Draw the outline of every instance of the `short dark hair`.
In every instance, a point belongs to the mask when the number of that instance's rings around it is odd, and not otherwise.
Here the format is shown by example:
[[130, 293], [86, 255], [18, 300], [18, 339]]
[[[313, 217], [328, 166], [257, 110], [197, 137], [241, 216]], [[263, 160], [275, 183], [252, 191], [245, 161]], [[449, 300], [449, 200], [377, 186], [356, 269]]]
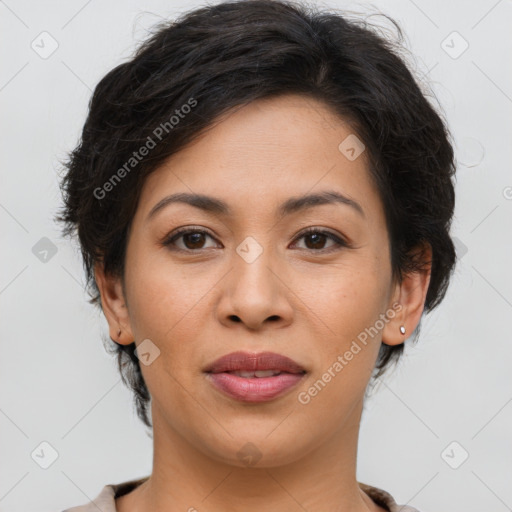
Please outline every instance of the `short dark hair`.
[[[94, 263], [101, 262], [107, 274], [123, 278], [127, 237], [144, 180], [170, 156], [179, 151], [213, 123], [221, 114], [257, 99], [295, 93], [321, 101], [353, 130], [365, 145], [370, 174], [383, 201], [390, 241], [393, 276], [401, 280], [402, 273], [420, 271], [426, 263], [431, 264], [431, 276], [425, 303], [426, 312], [437, 306], [445, 295], [455, 263], [455, 249], [449, 234], [454, 207], [454, 154], [445, 122], [432, 106], [400, 55], [404, 36], [398, 24], [386, 14], [397, 30], [397, 42], [391, 41], [361, 18], [352, 20], [336, 10], [327, 11], [285, 0], [240, 0], [202, 7], [155, 26], [155, 31], [138, 48], [131, 59], [110, 70], [95, 87], [79, 144], [61, 163], [66, 171], [61, 183], [64, 205], [56, 220], [64, 222], [63, 235], [78, 235], [91, 303], [103, 307], [94, 275]], [[135, 351], [135, 345], [113, 344], [123, 382], [133, 390], [138, 417], [151, 428], [148, 410], [151, 399]], [[373, 377], [378, 378], [391, 363], [398, 361], [405, 347], [381, 345]], [[432, 247], [432, 261], [426, 262], [414, 249], [426, 241]], [[145, 146], [150, 149], [145, 157], [133, 160], [133, 152]], [[421, 321], [412, 335], [416, 342]]]

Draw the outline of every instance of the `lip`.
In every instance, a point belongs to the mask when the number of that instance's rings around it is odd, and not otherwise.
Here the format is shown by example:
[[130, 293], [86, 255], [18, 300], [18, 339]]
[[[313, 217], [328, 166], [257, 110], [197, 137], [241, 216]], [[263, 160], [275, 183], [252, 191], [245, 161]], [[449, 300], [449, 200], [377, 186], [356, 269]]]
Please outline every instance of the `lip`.
[[[245, 402], [265, 402], [281, 396], [288, 392], [299, 383], [307, 372], [301, 365], [289, 358], [280, 354], [270, 352], [252, 353], [239, 351], [225, 355], [210, 364], [204, 371], [209, 382], [220, 391], [234, 399]], [[228, 372], [241, 371], [263, 371], [266, 370], [273, 370], [281, 372], [280, 375], [268, 377], [260, 377], [246, 378]]]
[[305, 372], [305, 369], [293, 360], [283, 355], [272, 352], [266, 352], [254, 353], [240, 351], [233, 352], [219, 358], [209, 365], [204, 371], [208, 373], [216, 373], [234, 371], [246, 371], [273, 370], [296, 374]]

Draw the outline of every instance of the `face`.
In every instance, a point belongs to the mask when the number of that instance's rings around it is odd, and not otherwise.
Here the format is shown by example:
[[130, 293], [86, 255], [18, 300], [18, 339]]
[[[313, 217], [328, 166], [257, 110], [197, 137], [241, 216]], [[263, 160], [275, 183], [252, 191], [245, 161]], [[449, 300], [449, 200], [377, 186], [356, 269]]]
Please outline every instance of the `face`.
[[[321, 103], [298, 95], [256, 101], [225, 116], [191, 145], [172, 157], [146, 180], [130, 232], [126, 255], [125, 290], [122, 307], [112, 300], [108, 313], [114, 340], [120, 325], [124, 342], [145, 343], [148, 364], [140, 365], [151, 396], [154, 427], [171, 432], [205, 455], [233, 465], [243, 465], [244, 450], [257, 452], [261, 468], [292, 462], [349, 429], [360, 407], [382, 340], [396, 345], [406, 338], [398, 332], [406, 311], [400, 287], [392, 280], [388, 237], [382, 203], [370, 178], [364, 151], [357, 158], [341, 143], [355, 132]], [[221, 356], [240, 351], [253, 355], [269, 351], [292, 359], [303, 372], [266, 378], [267, 394], [240, 376], [217, 378], [204, 371]], [[207, 209], [181, 201], [167, 202], [151, 213], [164, 198], [177, 193], [206, 195], [213, 200]], [[231, 393], [218, 388], [217, 383], [230, 381]], [[318, 193], [324, 200], [295, 201]]]

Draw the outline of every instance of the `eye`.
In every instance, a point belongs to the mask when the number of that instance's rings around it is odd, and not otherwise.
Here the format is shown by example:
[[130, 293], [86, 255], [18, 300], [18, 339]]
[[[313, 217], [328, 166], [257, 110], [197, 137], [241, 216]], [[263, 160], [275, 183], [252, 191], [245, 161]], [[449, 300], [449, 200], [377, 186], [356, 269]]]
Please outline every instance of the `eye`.
[[[197, 228], [181, 228], [173, 233], [163, 241], [163, 245], [168, 246], [174, 246], [179, 250], [191, 252], [197, 250], [204, 249], [204, 243], [205, 237], [213, 238], [207, 231]], [[175, 244], [178, 239], [181, 239], [185, 247]]]
[[[295, 240], [299, 240], [303, 238], [306, 242], [305, 250], [312, 250], [315, 252], [335, 250], [340, 247], [348, 247], [348, 243], [341, 239], [341, 238], [330, 232], [313, 227], [299, 235]], [[330, 240], [335, 243], [327, 248], [323, 247], [326, 241]]]
[[[195, 252], [210, 247], [205, 247], [205, 238], [210, 237], [213, 241], [213, 236], [207, 231], [202, 228], [181, 228], [169, 235], [162, 243], [165, 246], [174, 246], [170, 248], [172, 249], [191, 252]], [[340, 247], [349, 247], [348, 243], [334, 234], [328, 231], [312, 227], [298, 236], [295, 241], [302, 239], [306, 240], [306, 247], [300, 248], [317, 252], [335, 250]], [[326, 241], [330, 241], [334, 244], [326, 248], [324, 246]], [[182, 245], [175, 243], [178, 241], [182, 242]]]

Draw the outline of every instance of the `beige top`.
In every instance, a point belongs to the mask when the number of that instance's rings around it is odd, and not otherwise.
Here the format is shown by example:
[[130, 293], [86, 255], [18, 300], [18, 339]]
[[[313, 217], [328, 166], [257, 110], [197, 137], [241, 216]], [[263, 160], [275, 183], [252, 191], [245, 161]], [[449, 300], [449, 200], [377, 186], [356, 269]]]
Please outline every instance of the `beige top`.
[[[84, 505], [71, 508], [65, 510], [62, 512], [98, 512], [99, 509], [102, 512], [116, 512], [115, 499], [130, 492], [150, 477], [146, 477], [136, 480], [132, 480], [118, 484], [110, 484], [105, 486], [94, 501]], [[397, 504], [392, 496], [384, 490], [361, 483], [359, 483], [360, 488], [378, 505], [390, 512], [419, 512], [417, 509], [409, 506]]]

